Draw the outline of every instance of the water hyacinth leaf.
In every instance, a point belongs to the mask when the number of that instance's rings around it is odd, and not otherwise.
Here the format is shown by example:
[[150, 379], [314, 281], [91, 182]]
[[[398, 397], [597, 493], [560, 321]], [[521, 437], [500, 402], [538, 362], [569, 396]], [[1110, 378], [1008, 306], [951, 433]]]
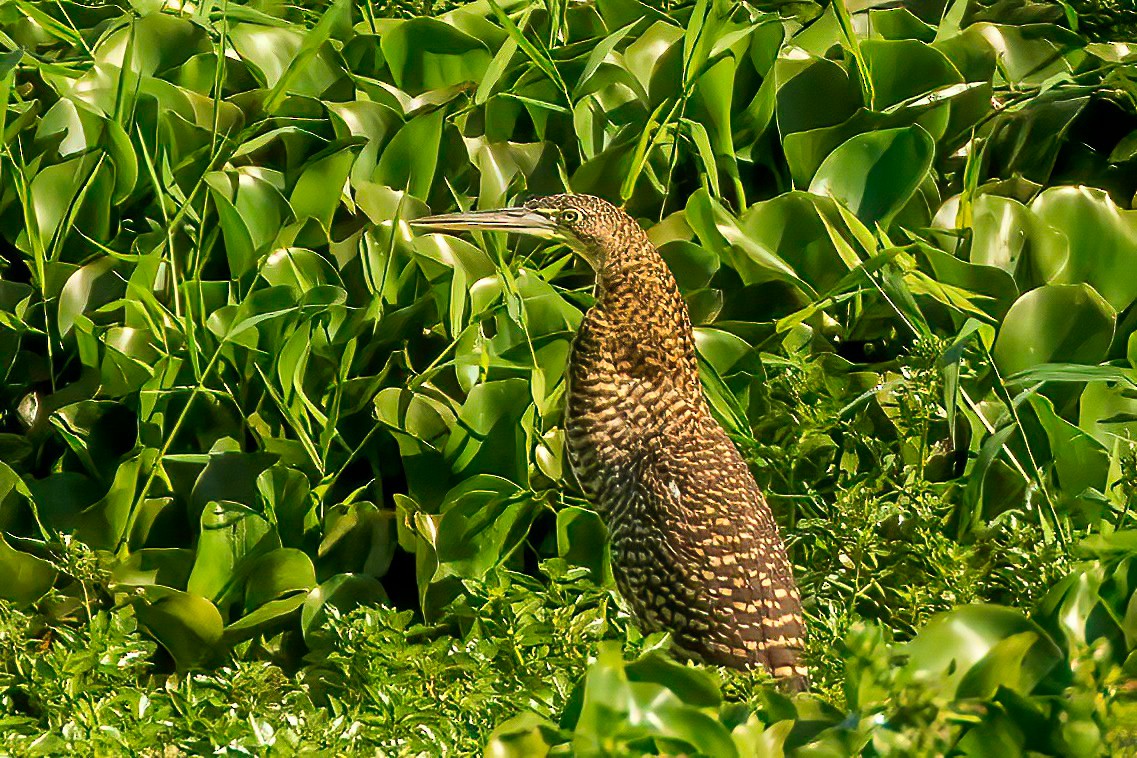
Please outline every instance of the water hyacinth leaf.
[[972, 234], [970, 252], [970, 262], [988, 266], [996, 266], [1011, 274], [1024, 290], [1045, 283], [1059, 281], [1068, 259], [1068, 242], [1065, 235], [1039, 218], [1034, 212], [1014, 199], [985, 194], [975, 199], [972, 208]]
[[442, 517], [438, 520], [435, 547], [438, 564], [437, 578], [456, 576], [464, 578], [481, 578], [493, 567], [510, 557], [521, 544], [535, 513], [536, 503], [514, 483], [504, 479], [483, 474], [469, 478], [448, 493], [442, 505]]
[[[265, 452], [243, 452], [234, 438], [222, 438], [212, 446], [206, 459], [206, 464], [194, 482], [190, 496], [193, 516], [196, 520], [211, 503], [224, 501], [242, 504], [251, 509], [258, 506], [259, 498], [257, 483], [259, 476], [279, 459], [277, 455]], [[292, 302], [291, 293], [285, 288], [279, 288], [274, 294], [274, 300]]]
[[597, 660], [590, 668], [586, 678], [581, 712], [574, 731], [573, 750], [579, 754], [601, 754], [605, 745], [627, 745], [645, 736], [675, 740], [704, 755], [734, 758], [739, 754], [724, 725], [696, 706], [687, 703], [666, 683], [631, 681], [619, 651], [611, 642], [602, 644]]
[[198, 542], [194, 567], [187, 584], [188, 591], [223, 604], [236, 592], [239, 582], [243, 580], [255, 559], [280, 547], [279, 540], [275, 530], [261, 515], [244, 505], [229, 501], [214, 501], [202, 512], [200, 536]]
[[144, 595], [134, 600], [135, 613], [141, 626], [169, 652], [180, 670], [185, 671], [197, 668], [207, 663], [220, 652], [218, 648], [224, 629], [222, 617], [215, 605], [200, 595], [163, 588], [153, 588], [150, 596]]
[[467, 476], [482, 473], [499, 475], [518, 483], [525, 482], [527, 475], [527, 453], [521, 419], [530, 403], [530, 390], [527, 382], [521, 379], [505, 379], [478, 385], [470, 392], [458, 415], [459, 423], [448, 440], [444, 452], [456, 474]]
[[[784, 141], [788, 135], [837, 125], [851, 117], [862, 104], [860, 89], [840, 63], [823, 58], [809, 58], [805, 60], [784, 54], [775, 63], [774, 73], [779, 83], [776, 98], [776, 112], [778, 127]], [[824, 103], [825, 107], [818, 107], [818, 103]]]
[[526, 712], [505, 721], [496, 727], [486, 743], [486, 755], [495, 758], [517, 758], [542, 757], [547, 755], [550, 747], [564, 741], [563, 733], [553, 723], [530, 712]]
[[127, 65], [130, 71], [145, 76], [159, 75], [184, 64], [192, 55], [210, 50], [209, 38], [204, 29], [187, 19], [158, 13], [151, 13], [140, 17], [130, 24], [104, 37], [94, 51], [94, 61], [116, 65]]
[[[243, 61], [251, 65], [251, 69], [264, 86], [270, 89], [282, 87], [276, 96], [277, 100], [283, 96], [285, 87], [291, 92], [317, 97], [336, 80], [336, 73], [321, 55], [307, 56], [319, 46], [319, 39], [313, 38], [310, 44], [306, 39], [307, 35], [295, 29], [250, 23], [239, 23], [231, 26], [228, 31], [232, 45]], [[299, 57], [305, 58], [302, 65], [292, 68], [292, 64]]]
[[[845, 254], [857, 244], [855, 240], [846, 239], [838, 212], [831, 200], [802, 192], [790, 192], [775, 198], [752, 205], [742, 216], [740, 225], [749, 246], [743, 249], [749, 253], [751, 249], [761, 250], [794, 272], [797, 279], [807, 285], [801, 289], [808, 294], [825, 291], [837, 285], [855, 262], [856, 253]], [[760, 283], [765, 279], [750, 262], [756, 258], [749, 254], [745, 259], [735, 254], [727, 258], [746, 284]]]
[[324, 230], [330, 229], [332, 218], [341, 201], [339, 190], [343, 190], [349, 174], [363, 142], [363, 138], [355, 138], [350, 144], [335, 147], [331, 153], [315, 156], [305, 168], [295, 185], [289, 198], [290, 204], [298, 220], [312, 218], [318, 221]]
[[205, 178], [219, 216], [230, 272], [235, 276], [241, 276], [254, 266], [256, 250], [252, 236], [246, 223], [234, 205], [232, 199], [232, 180], [221, 172], [214, 172]]
[[381, 36], [382, 50], [396, 86], [412, 95], [466, 83], [476, 84], [481, 80], [491, 61], [490, 51], [483, 42], [468, 35], [451, 25], [432, 18], [416, 18], [398, 24]]
[[607, 529], [601, 517], [595, 511], [575, 506], [569, 506], [558, 511], [556, 521], [558, 555], [573, 564], [587, 567], [598, 584], [609, 585], [613, 582], [613, 578], [606, 545]]
[[1120, 209], [1105, 191], [1088, 187], [1056, 187], [1042, 192], [1031, 204], [1031, 210], [1045, 223], [1063, 231], [1069, 243], [1068, 261], [1056, 281], [1066, 283], [1087, 282], [1119, 313], [1137, 300], [1137, 212]]
[[1069, 498], [1076, 498], [1088, 489], [1104, 491], [1109, 469], [1109, 457], [1107, 449], [1085, 431], [1063, 419], [1055, 413], [1053, 403], [1046, 397], [1034, 393], [1029, 400], [1036, 413], [1049, 441], [1050, 451], [1062, 490]]
[[364, 181], [369, 181], [376, 166], [381, 149], [403, 123], [401, 116], [395, 109], [380, 103], [365, 101], [344, 103], [327, 103], [330, 118], [335, 126], [337, 138], [343, 140], [352, 137], [364, 137], [367, 141], [360, 150], [351, 172], [352, 183], [356, 185]]
[[340, 284], [340, 277], [330, 262], [314, 251], [302, 248], [289, 247], [279, 249], [271, 253], [260, 268], [260, 275], [272, 286], [286, 286], [295, 289], [298, 295], [324, 284]]
[[300, 550], [292, 548], [280, 548], [267, 553], [254, 560], [249, 567], [249, 577], [245, 587], [245, 612], [247, 613], [269, 602], [297, 592], [306, 593], [316, 586], [315, 568], [307, 554]]
[[323, 536], [318, 549], [319, 564], [321, 576], [330, 573], [350, 573], [371, 575], [377, 578], [385, 575], [393, 559], [397, 540], [396, 528], [393, 512], [378, 509], [374, 504], [367, 502], [338, 504], [328, 509], [324, 521]]
[[905, 668], [914, 676], [930, 677], [947, 697], [980, 697], [1000, 685], [1028, 695], [1061, 659], [1061, 652], [1044, 630], [1017, 610], [993, 605], [969, 605], [938, 615], [904, 648], [909, 658]]
[[719, 258], [702, 247], [691, 242], [675, 239], [660, 246], [659, 251], [677, 280], [681, 290], [685, 292], [694, 291], [707, 286], [721, 265]]
[[126, 536], [141, 479], [140, 472], [147, 470], [156, 456], [156, 450], [143, 450], [139, 455], [120, 465], [106, 495], [76, 515], [71, 527], [77, 537], [93, 547], [109, 550], [117, 549]]
[[982, 23], [975, 25], [976, 32], [999, 54], [1001, 70], [1010, 82], [1020, 85], [1030, 83], [1039, 84], [1055, 74], [1073, 71], [1077, 64], [1085, 56], [1081, 49], [1085, 43], [1076, 34], [1056, 26], [1040, 25], [1017, 26], [1000, 24]]
[[[1020, 293], [1011, 275], [1001, 269], [990, 266], [970, 264], [931, 246], [919, 245], [916, 249], [917, 257], [929, 266], [933, 281], [942, 286], [934, 293], [926, 291], [951, 306], [981, 317], [985, 315], [995, 322], [1001, 321]], [[943, 295], [949, 288], [954, 288], [948, 296]]]
[[398, 444], [402, 462], [408, 481], [409, 494], [420, 503], [427, 505], [440, 501], [448, 487], [450, 468], [443, 455], [455, 418], [455, 411], [440, 402], [424, 395], [393, 387], [381, 389], [375, 398], [376, 419], [393, 431]]
[[902, 209], [925, 179], [935, 153], [935, 145], [930, 135], [918, 125], [900, 129], [883, 130], [853, 137], [832, 152], [819, 167], [810, 184], [809, 192], [831, 197], [847, 206], [870, 229], [876, 226], [887, 227], [893, 216]]
[[399, 130], [382, 152], [373, 176], [374, 181], [396, 190], [404, 191], [421, 200], [427, 200], [433, 182], [439, 153], [444, 113], [443, 109], [436, 109], [431, 112], [416, 116]]
[[373, 576], [349, 574], [338, 574], [326, 580], [307, 594], [301, 613], [301, 630], [306, 640], [312, 640], [314, 635], [318, 635], [328, 616], [329, 608], [335, 608], [339, 613], [344, 614], [361, 605], [386, 603], [387, 595], [381, 583]]
[[1112, 307], [1091, 287], [1085, 284], [1054, 285], [1042, 286], [1024, 294], [1011, 306], [997, 334], [993, 355], [997, 366], [1005, 377], [1044, 363], [1096, 363], [1104, 359], [1112, 338], [1116, 316]]
[[873, 108], [882, 111], [904, 102], [955, 84], [961, 84], [964, 79], [944, 54], [935, 48], [915, 40], [886, 40], [868, 39], [858, 45], [866, 63], [874, 97]]
[[80, 200], [79, 195], [100, 164], [91, 153], [44, 168], [35, 176], [30, 185], [30, 208], [33, 214], [34, 226], [24, 230], [21, 235], [32, 251], [49, 249], [73, 205]]
[[221, 645], [228, 647], [274, 628], [295, 624], [295, 617], [299, 615], [307, 597], [306, 593], [300, 592], [261, 604], [251, 611], [244, 614], [236, 621], [225, 627]]
[[686, 208], [686, 219], [705, 248], [728, 260], [741, 272], [745, 272], [744, 281], [751, 283], [780, 279], [802, 284], [807, 288], [793, 269], [773, 251], [760, 242], [756, 242], [740, 228], [740, 224], [716, 201], [704, 190], [699, 190], [689, 198]]
[[59, 297], [58, 312], [58, 323], [61, 334], [66, 334], [71, 331], [77, 316], [85, 314], [121, 296], [125, 288], [121, 279], [113, 274], [117, 267], [115, 259], [108, 256], [98, 259], [76, 270], [68, 279]]
[[124, 561], [115, 567], [112, 574], [113, 581], [117, 584], [132, 586], [158, 585], [175, 589], [181, 589], [185, 587], [194, 563], [194, 552], [186, 548], [144, 548], [134, 552]]
[[6, 579], [0, 586], [0, 598], [22, 606], [33, 603], [47, 593], [54, 584], [58, 573], [51, 563], [33, 555], [13, 548], [0, 532], [0, 571]]
[[796, 723], [790, 718], [766, 726], [755, 716], [751, 716], [746, 722], [735, 727], [731, 734], [740, 755], [753, 755], [768, 758], [784, 758], [786, 741]]
[[722, 695], [717, 681], [705, 672], [682, 664], [655, 650], [651, 650], [635, 660], [625, 664], [625, 673], [629, 682], [654, 683], [664, 686], [674, 691], [685, 704], [703, 708], [718, 708], [722, 703]]

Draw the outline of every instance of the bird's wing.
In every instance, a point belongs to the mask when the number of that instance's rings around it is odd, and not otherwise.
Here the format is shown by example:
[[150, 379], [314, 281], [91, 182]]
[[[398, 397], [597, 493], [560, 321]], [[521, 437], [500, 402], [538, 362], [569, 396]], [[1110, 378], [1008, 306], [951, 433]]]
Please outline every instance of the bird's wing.
[[800, 598], [785, 549], [770, 511], [742, 457], [720, 427], [702, 429], [699, 442], [671, 453], [663, 496], [673, 501], [683, 528], [675, 533], [674, 543], [687, 554], [683, 557], [692, 581], [699, 582], [713, 614], [708, 648], [724, 663], [764, 664], [777, 677], [804, 680], [806, 673], [798, 659], [804, 643], [804, 624], [801, 612]]

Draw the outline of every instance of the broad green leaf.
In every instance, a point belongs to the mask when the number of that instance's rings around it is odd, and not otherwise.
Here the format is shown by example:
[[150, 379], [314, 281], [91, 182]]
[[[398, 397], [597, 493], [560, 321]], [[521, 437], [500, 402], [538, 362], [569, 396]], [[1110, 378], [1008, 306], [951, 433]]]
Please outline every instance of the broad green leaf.
[[1112, 307], [1091, 287], [1085, 284], [1055, 285], [1042, 286], [1024, 294], [1011, 306], [997, 334], [993, 355], [997, 366], [1005, 377], [1044, 363], [1076, 363], [1091, 364], [1102, 361], [1112, 339], [1116, 315]]
[[1095, 438], [1106, 449], [1111, 451], [1118, 439], [1137, 441], [1137, 397], [1132, 388], [1122, 383], [1108, 383], [1099, 381], [1088, 385], [1079, 398], [1079, 410], [1078, 427]]
[[944, 54], [933, 47], [912, 39], [896, 40], [870, 39], [860, 42], [860, 50], [866, 63], [874, 94], [873, 109], [882, 111], [892, 106], [927, 95], [936, 90], [964, 82], [963, 78]]
[[[482, 475], [467, 479], [465, 484], [448, 494], [443, 504], [443, 514], [437, 525], [437, 536], [434, 547], [438, 563], [436, 579], [454, 576], [480, 580], [492, 568], [508, 560], [522, 545], [536, 511], [537, 504], [510, 482]], [[473, 489], [487, 480], [491, 489]]]
[[70, 276], [59, 297], [58, 314], [58, 326], [61, 333], [65, 335], [71, 331], [78, 315], [84, 315], [120, 297], [124, 291], [124, 284], [120, 277], [115, 275], [118, 265], [114, 258], [108, 257], [99, 258], [77, 270]]
[[521, 420], [530, 402], [530, 390], [527, 382], [520, 379], [507, 379], [478, 385], [470, 393], [458, 414], [458, 424], [447, 442], [444, 453], [455, 473], [467, 477], [478, 473], [497, 474], [518, 483], [526, 482], [528, 453]]
[[901, 210], [924, 180], [931, 166], [935, 151], [933, 140], [920, 126], [901, 129], [882, 130], [854, 137], [833, 151], [819, 167], [810, 184], [809, 192], [831, 197], [847, 206], [870, 230], [877, 225], [887, 228], [893, 216]]
[[134, 600], [135, 613], [141, 626], [168, 650], [180, 670], [191, 670], [203, 666], [221, 652], [217, 646], [223, 634], [223, 620], [215, 605], [199, 595], [162, 588], [160, 592]]
[[312, 640], [318, 634], [327, 617], [329, 608], [334, 608], [343, 615], [362, 604], [379, 604], [387, 601], [387, 596], [381, 583], [372, 576], [348, 574], [337, 574], [322, 583], [307, 594], [301, 614], [301, 629], [306, 640]]
[[[704, 247], [729, 261], [742, 273], [746, 284], [772, 280], [783, 280], [804, 284], [797, 273], [778, 255], [776, 249], [770, 249], [761, 240], [755, 241], [741, 226], [740, 222], [729, 214], [722, 206], [701, 189], [689, 197], [686, 209], [686, 218]], [[781, 230], [771, 230], [771, 234], [778, 234]], [[747, 219], [754, 219], [748, 213]]]
[[925, 677], [948, 697], [990, 697], [998, 685], [1028, 695], [1061, 659], [1059, 648], [1039, 626], [1025, 617], [1020, 611], [995, 605], [967, 605], [937, 616], [904, 648], [908, 658], [905, 668], [912, 676]]
[[558, 511], [556, 522], [558, 555], [573, 564], [587, 567], [598, 584], [611, 585], [613, 578], [606, 543], [608, 533], [602, 518], [594, 511], [575, 506], [571, 506]]
[[419, 199], [426, 200], [429, 195], [436, 169], [443, 124], [444, 110], [437, 109], [429, 113], [418, 115], [402, 127], [382, 152], [373, 177], [374, 181], [396, 190], [402, 190]]
[[127, 559], [116, 566], [112, 574], [112, 580], [117, 584], [132, 586], [158, 585], [176, 589], [184, 588], [191, 572], [194, 560], [194, 552], [187, 548], [145, 548], [132, 553]]
[[340, 198], [349, 174], [359, 151], [359, 143], [336, 148], [326, 155], [317, 155], [306, 167], [293, 188], [289, 201], [297, 219], [315, 218], [326, 231], [330, 229], [333, 215], [340, 203]]
[[385, 575], [394, 556], [397, 539], [393, 512], [380, 510], [371, 502], [337, 504], [328, 510], [324, 520], [323, 536], [318, 549], [319, 564], [321, 575], [348, 573], [369, 575], [378, 578]]
[[1035, 393], [1030, 398], [1031, 405], [1037, 414], [1049, 441], [1050, 450], [1062, 489], [1069, 498], [1077, 498], [1086, 490], [1092, 488], [1102, 492], [1105, 488], [1109, 465], [1108, 450], [1090, 435], [1057, 415], [1050, 400]]
[[429, 18], [415, 18], [401, 23], [381, 36], [382, 49], [395, 85], [412, 95], [464, 83], [475, 84], [481, 80], [491, 60], [491, 53], [484, 43], [441, 21]]
[[590, 668], [585, 683], [581, 713], [574, 732], [573, 747], [575, 754], [596, 755], [606, 751], [605, 746], [622, 745], [625, 751], [633, 740], [648, 736], [678, 741], [705, 755], [733, 758], [739, 754], [729, 733], [721, 723], [702, 710], [683, 701], [671, 684], [682, 687], [690, 683], [677, 680], [662, 683], [633, 681], [625, 668], [618, 649], [612, 642], [602, 644], [598, 658]]
[[54, 566], [49, 562], [33, 555], [13, 548], [0, 532], [0, 568], [6, 580], [0, 585], [0, 598], [21, 605], [30, 605], [47, 593], [55, 583], [57, 572]]
[[188, 579], [187, 589], [191, 592], [224, 605], [228, 602], [248, 575], [255, 559], [279, 548], [279, 539], [271, 525], [256, 512], [238, 503], [223, 501], [214, 501], [202, 512], [200, 533], [193, 570]]
[[249, 570], [249, 577], [245, 587], [245, 614], [271, 601], [298, 592], [305, 594], [316, 585], [315, 569], [309, 556], [301, 550], [290, 548], [281, 548], [264, 554], [251, 563]]
[[1137, 212], [1120, 209], [1105, 191], [1088, 187], [1055, 187], [1042, 192], [1029, 206], [1041, 221], [1063, 231], [1068, 241], [1069, 251], [1067, 264], [1054, 281], [1072, 284], [1082, 282], [1090, 284], [1118, 313], [1137, 300]]
[[1044, 283], [1060, 281], [1068, 261], [1068, 241], [1058, 229], [1042, 221], [1034, 212], [1013, 199], [985, 193], [975, 200], [972, 209], [972, 238], [969, 259], [974, 263], [1001, 268], [1014, 276], [1024, 290]]

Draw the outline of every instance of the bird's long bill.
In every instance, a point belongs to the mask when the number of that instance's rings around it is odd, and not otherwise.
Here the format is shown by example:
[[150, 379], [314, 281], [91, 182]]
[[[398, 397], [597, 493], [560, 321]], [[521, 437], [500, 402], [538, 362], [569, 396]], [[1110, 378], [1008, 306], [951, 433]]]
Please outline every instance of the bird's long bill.
[[440, 232], [469, 231], [498, 231], [518, 233], [548, 238], [553, 236], [557, 225], [546, 216], [528, 209], [519, 207], [512, 208], [437, 215], [415, 219], [409, 222], [412, 227], [422, 230]]

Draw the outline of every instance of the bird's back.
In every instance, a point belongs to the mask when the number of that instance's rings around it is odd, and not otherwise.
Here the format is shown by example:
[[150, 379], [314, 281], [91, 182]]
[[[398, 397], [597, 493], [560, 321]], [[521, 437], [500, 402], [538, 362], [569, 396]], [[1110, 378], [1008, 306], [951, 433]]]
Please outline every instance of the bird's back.
[[709, 411], [699, 384], [692, 331], [685, 306], [671, 273], [645, 237], [626, 262], [615, 261], [598, 274], [598, 302], [585, 318], [573, 346], [566, 424], [568, 453], [577, 479], [605, 516], [610, 531], [613, 568], [619, 588], [644, 626], [671, 631], [679, 648], [709, 663], [738, 667], [762, 666], [801, 688], [807, 676], [798, 659], [804, 638], [799, 596], [777, 526], [744, 460]]

